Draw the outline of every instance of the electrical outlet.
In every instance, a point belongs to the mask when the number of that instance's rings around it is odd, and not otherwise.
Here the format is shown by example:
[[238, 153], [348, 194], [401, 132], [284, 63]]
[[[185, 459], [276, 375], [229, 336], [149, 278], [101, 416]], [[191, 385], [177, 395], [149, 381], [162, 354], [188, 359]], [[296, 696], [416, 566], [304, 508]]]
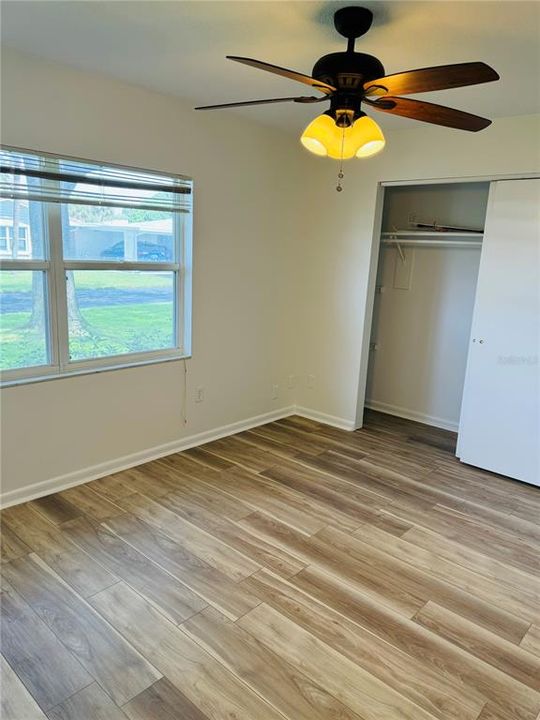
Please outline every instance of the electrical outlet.
[[288, 388], [291, 389], [295, 388], [296, 386], [297, 379], [295, 375], [289, 375], [288, 378]]
[[307, 379], [307, 387], [313, 389], [315, 385], [315, 375], [311, 374], [308, 374]]
[[279, 385], [275, 384], [273, 384], [272, 387], [272, 399], [278, 399], [279, 393]]
[[200, 386], [196, 388], [195, 395], [195, 403], [199, 403], [203, 402], [204, 398], [204, 387]]

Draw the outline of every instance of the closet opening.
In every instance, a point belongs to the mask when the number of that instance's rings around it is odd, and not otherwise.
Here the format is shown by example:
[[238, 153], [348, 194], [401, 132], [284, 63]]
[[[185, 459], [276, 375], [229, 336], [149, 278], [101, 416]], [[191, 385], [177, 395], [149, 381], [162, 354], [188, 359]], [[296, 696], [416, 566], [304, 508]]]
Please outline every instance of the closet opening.
[[457, 433], [464, 385], [489, 188], [490, 182], [458, 182], [444, 184], [392, 185], [384, 188], [381, 234], [370, 341], [365, 407]]

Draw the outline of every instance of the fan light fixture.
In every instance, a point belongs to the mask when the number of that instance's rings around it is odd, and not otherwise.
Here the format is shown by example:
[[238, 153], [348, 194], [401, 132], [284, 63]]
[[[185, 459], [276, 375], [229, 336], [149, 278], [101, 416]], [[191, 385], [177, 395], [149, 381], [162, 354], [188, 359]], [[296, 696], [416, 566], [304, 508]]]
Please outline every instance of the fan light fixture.
[[329, 110], [316, 118], [307, 126], [301, 137], [301, 142], [304, 147], [315, 155], [340, 160], [350, 159], [354, 157], [363, 158], [371, 156], [381, 151], [385, 145], [385, 141], [382, 131], [376, 122], [364, 114], [347, 126], [341, 128], [338, 124], [339, 120], [333, 118], [333, 112]]
[[477, 132], [491, 125], [490, 120], [467, 112], [402, 96], [492, 82], [499, 79], [497, 72], [483, 62], [469, 62], [423, 68], [386, 75], [384, 67], [378, 57], [355, 51], [355, 42], [371, 28], [373, 12], [363, 6], [340, 7], [334, 14], [334, 25], [338, 33], [348, 40], [346, 51], [329, 53], [319, 58], [315, 63], [310, 75], [248, 57], [226, 56], [230, 60], [301, 83], [319, 94], [222, 103], [215, 105], [198, 106], [196, 110], [211, 110], [289, 102], [307, 104], [330, 101], [330, 109], [311, 122], [301, 136], [301, 142], [311, 153], [340, 161], [336, 190], [342, 191], [343, 161], [354, 157], [365, 158], [381, 151], [385, 145], [385, 139], [378, 125], [362, 111], [361, 106], [365, 104], [374, 110], [437, 125], [473, 132]]

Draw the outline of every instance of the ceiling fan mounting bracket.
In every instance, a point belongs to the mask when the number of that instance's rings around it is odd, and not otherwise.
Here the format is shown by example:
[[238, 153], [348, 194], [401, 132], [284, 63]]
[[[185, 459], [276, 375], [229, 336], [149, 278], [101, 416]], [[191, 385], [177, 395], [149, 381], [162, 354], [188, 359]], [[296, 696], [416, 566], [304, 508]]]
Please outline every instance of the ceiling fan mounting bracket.
[[356, 6], [351, 6], [339, 9], [334, 14], [334, 25], [338, 33], [351, 41], [363, 35], [370, 29], [373, 19], [373, 14], [369, 9]]

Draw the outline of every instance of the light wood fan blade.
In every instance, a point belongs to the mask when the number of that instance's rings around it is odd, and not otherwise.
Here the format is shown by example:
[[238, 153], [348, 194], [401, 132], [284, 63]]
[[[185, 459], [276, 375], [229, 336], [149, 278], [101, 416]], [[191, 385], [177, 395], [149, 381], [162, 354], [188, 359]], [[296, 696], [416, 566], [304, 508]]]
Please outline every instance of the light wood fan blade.
[[225, 56], [229, 59], [252, 67], [270, 72], [311, 86], [326, 94], [331, 94], [337, 89], [328, 84], [318, 80], [310, 76], [291, 70], [253, 59], [235, 56]]
[[289, 102], [306, 103], [314, 103], [323, 101], [328, 99], [325, 97], [300, 96], [298, 97], [289, 97], [266, 99], [217, 104], [213, 105], [196, 107], [195, 110], [204, 110], [225, 109], [235, 107], [260, 105], [265, 104]]
[[491, 124], [491, 120], [465, 112], [436, 104], [399, 97], [386, 97], [380, 100], [370, 102], [371, 107], [384, 112], [438, 125], [474, 132], [484, 129]]
[[367, 94], [370, 89], [375, 93], [378, 87], [384, 87], [387, 95], [406, 95], [472, 85], [494, 81], [499, 79], [499, 75], [489, 66], [482, 62], [465, 63], [439, 66], [408, 71], [391, 75], [367, 82], [363, 86]]

